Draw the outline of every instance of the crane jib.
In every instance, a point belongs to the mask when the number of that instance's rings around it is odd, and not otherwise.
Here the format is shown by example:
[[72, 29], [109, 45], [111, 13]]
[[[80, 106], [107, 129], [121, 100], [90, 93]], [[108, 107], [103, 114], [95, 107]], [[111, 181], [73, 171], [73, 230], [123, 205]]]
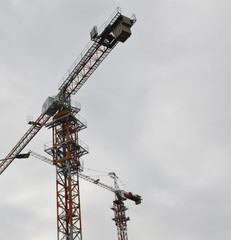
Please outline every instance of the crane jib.
[[66, 79], [63, 83], [59, 89], [60, 91], [58, 95], [58, 96], [64, 92], [65, 92], [69, 95], [74, 94], [79, 90], [90, 76], [96, 69], [99, 65], [102, 62], [112, 49], [100, 45], [96, 43], [94, 43], [86, 54], [76, 66], [70, 72]]

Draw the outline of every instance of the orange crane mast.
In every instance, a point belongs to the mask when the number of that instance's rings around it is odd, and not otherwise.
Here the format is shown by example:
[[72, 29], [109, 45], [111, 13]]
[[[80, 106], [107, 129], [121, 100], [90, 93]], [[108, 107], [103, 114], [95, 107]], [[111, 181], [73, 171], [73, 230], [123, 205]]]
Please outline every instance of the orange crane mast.
[[79, 191], [79, 179], [80, 157], [88, 152], [87, 146], [82, 144], [77, 133], [87, 126], [75, 116], [80, 110], [80, 104], [72, 104], [71, 98], [82, 86], [112, 50], [119, 42], [124, 42], [131, 36], [131, 28], [136, 21], [135, 15], [129, 18], [121, 14], [120, 8], [117, 9], [99, 30], [94, 26], [91, 32], [91, 38], [92, 42], [88, 44], [81, 54], [64, 76], [60, 85], [58, 94], [52, 97], [48, 97], [42, 107], [42, 113], [35, 122], [30, 122], [31, 126], [0, 164], [0, 173], [1, 175], [12, 162], [35, 136], [44, 125], [52, 130], [52, 144], [46, 147], [46, 152], [52, 155], [56, 168], [57, 210], [57, 230], [58, 240], [82, 240], [82, 233]]

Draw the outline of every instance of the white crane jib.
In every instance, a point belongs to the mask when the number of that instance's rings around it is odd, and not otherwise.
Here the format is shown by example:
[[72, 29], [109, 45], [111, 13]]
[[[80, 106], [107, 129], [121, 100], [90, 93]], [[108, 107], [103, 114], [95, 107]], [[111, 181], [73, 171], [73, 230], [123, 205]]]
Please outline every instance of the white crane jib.
[[[113, 172], [108, 173], [108, 174], [114, 181], [114, 187], [108, 185], [99, 181], [99, 179], [95, 179], [91, 177], [79, 172], [79, 177], [98, 186], [115, 193], [116, 197], [121, 200], [123, 201], [128, 199], [134, 201], [136, 205], [140, 204], [142, 200], [142, 198], [140, 195], [134, 194], [130, 192], [125, 191], [120, 189], [118, 183], [118, 179], [117, 175]], [[34, 157], [43, 161], [51, 165], [54, 165], [54, 162], [50, 159], [37, 153], [33, 151], [29, 151], [29, 154]]]

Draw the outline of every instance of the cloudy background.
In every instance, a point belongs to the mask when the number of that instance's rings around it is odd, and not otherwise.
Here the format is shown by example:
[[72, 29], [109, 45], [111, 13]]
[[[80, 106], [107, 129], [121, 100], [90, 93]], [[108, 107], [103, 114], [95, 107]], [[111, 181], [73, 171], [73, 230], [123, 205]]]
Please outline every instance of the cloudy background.
[[[28, 128], [27, 117], [32, 116], [36, 119], [41, 112], [41, 107], [47, 96], [57, 94], [60, 79], [89, 41], [89, 32], [94, 24], [100, 26], [119, 5], [125, 15], [136, 14], [138, 20], [132, 29], [133, 35], [126, 43], [118, 45], [73, 98], [82, 104], [81, 115], [88, 121], [88, 128], [81, 133], [80, 138], [90, 146], [90, 153], [84, 157], [84, 167], [108, 172], [114, 171], [126, 185], [120, 186], [143, 196], [143, 204], [136, 206], [130, 201], [125, 202], [129, 209], [128, 235], [130, 240], [207, 240], [227, 240], [231, 238], [231, 192], [230, 162], [231, 112], [230, 80], [231, 44], [230, 19], [231, 3], [227, 0], [160, 0], [150, 1], [128, 0], [124, 1], [56, 0], [0, 0], [0, 104], [1, 118], [0, 122], [1, 140], [0, 155], [3, 159]], [[56, 228], [55, 168], [31, 157], [26, 160], [15, 160], [0, 177], [0, 239], [35, 240], [57, 240]], [[113, 213], [110, 209], [114, 194], [89, 183], [81, 181], [81, 194], [83, 233], [83, 239], [117, 240], [116, 229], [111, 218]], [[43, 154], [43, 145], [51, 140], [51, 132], [44, 128], [26, 148]], [[101, 180], [112, 186], [112, 180], [102, 176]], [[104, 174], [98, 172], [86, 171], [88, 175]]]

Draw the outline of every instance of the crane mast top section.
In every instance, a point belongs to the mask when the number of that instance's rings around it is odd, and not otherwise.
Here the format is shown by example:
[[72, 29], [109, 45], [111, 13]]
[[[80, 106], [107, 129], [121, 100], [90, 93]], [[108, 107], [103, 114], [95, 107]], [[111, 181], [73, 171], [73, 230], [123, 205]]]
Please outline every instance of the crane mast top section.
[[84, 179], [89, 182], [93, 183], [114, 193], [119, 200], [124, 201], [128, 199], [134, 201], [136, 205], [140, 204], [142, 200], [142, 198], [141, 196], [137, 194], [133, 194], [132, 192], [127, 192], [123, 190], [120, 189], [118, 184], [117, 181], [118, 177], [116, 176], [114, 172], [110, 172], [112, 173], [108, 173], [110, 174], [108, 175], [114, 179], [114, 187], [109, 186], [99, 181], [99, 179], [95, 179], [81, 173], [79, 173], [80, 178]]

